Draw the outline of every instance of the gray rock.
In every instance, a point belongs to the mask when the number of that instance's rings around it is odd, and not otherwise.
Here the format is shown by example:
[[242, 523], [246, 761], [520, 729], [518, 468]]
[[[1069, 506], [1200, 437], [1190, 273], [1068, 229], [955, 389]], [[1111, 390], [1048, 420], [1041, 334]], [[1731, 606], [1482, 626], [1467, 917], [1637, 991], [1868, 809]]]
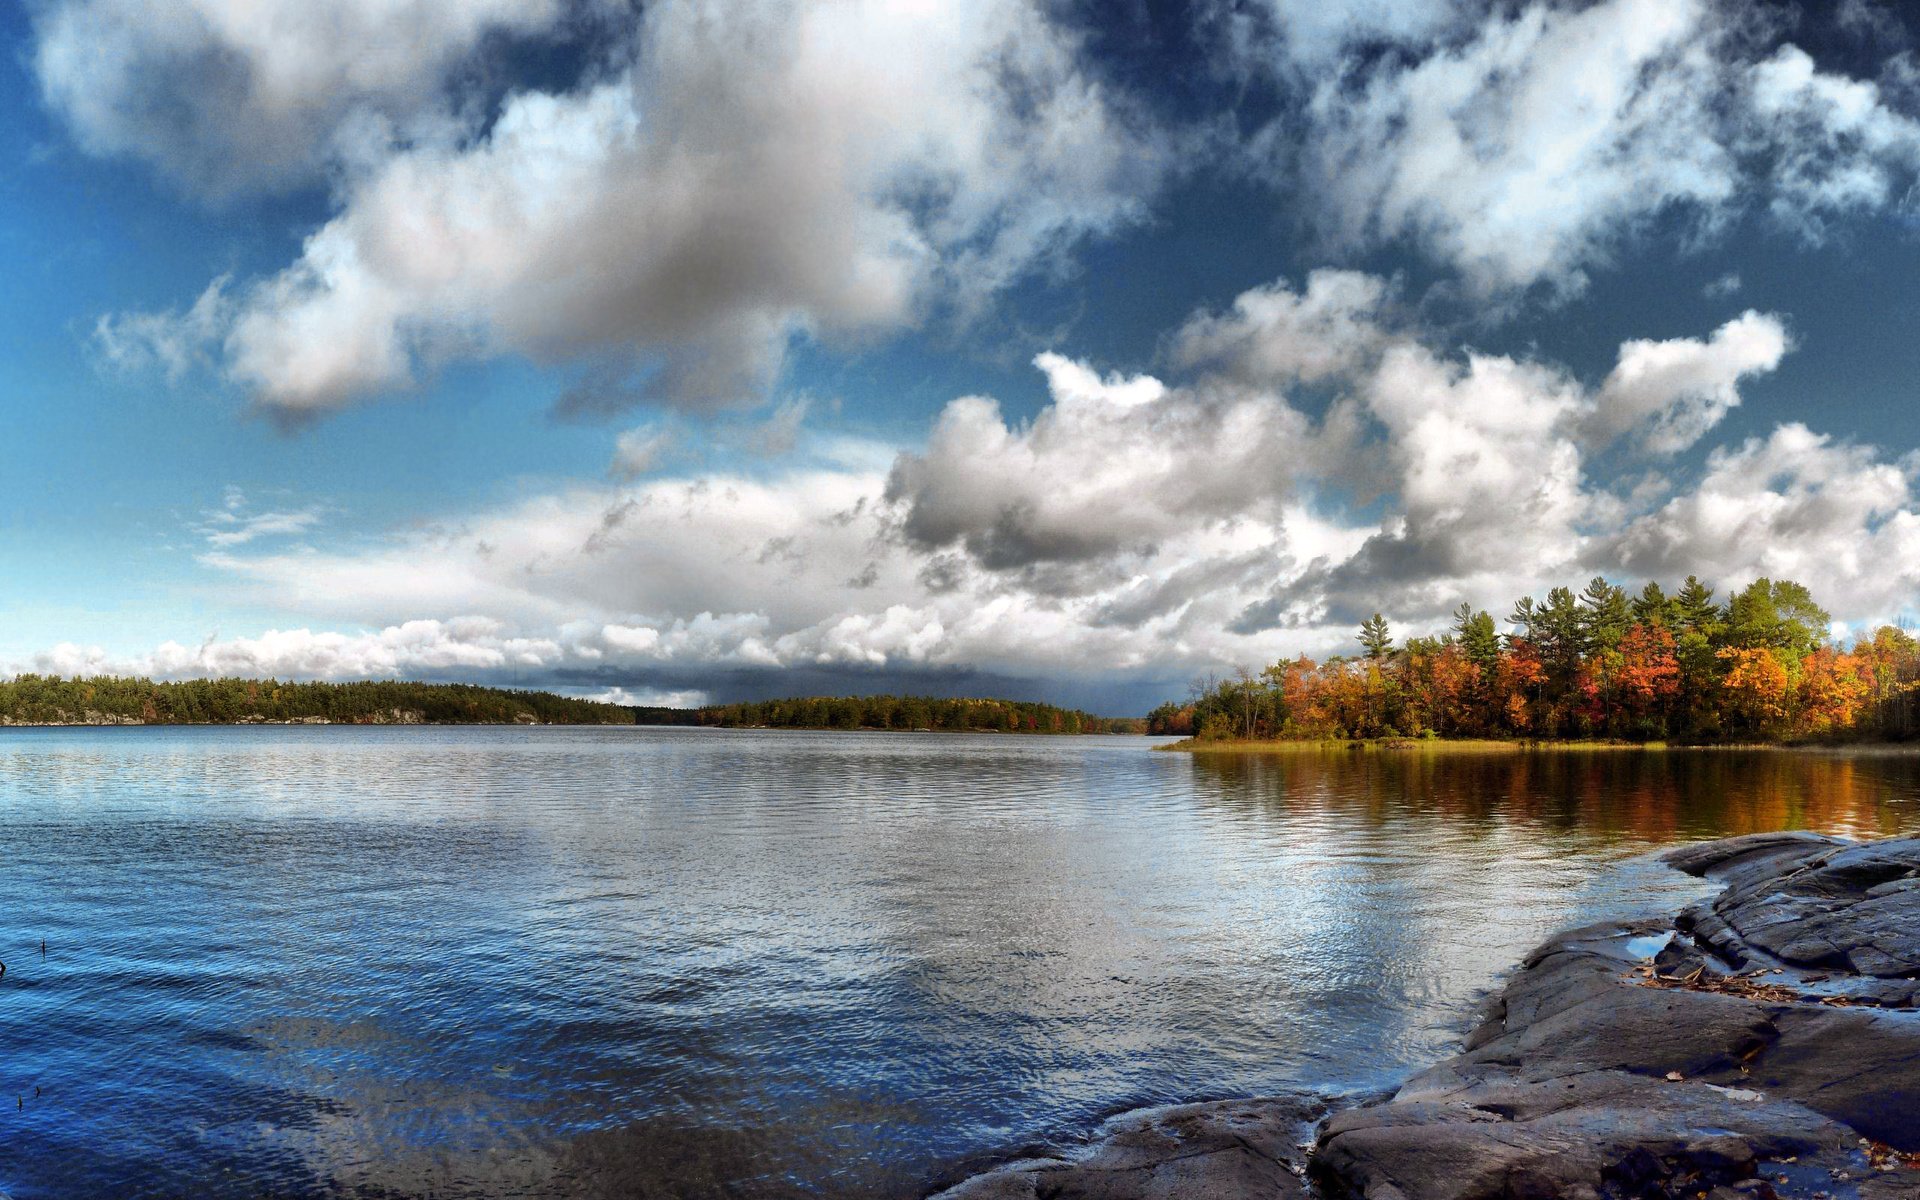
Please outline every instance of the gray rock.
[[1670, 854], [1668, 861], [1682, 870], [1725, 877], [1728, 889], [1706, 904], [1694, 906], [1681, 916], [1679, 926], [1694, 933], [1725, 957], [1752, 962], [1770, 961], [1808, 968], [1829, 968], [1857, 975], [1888, 979], [1910, 978], [1920, 973], [1920, 838], [1900, 838], [1856, 844], [1753, 847], [1729, 860], [1707, 861], [1704, 852]]
[[1690, 875], [1718, 878], [1744, 867], [1770, 872], [1781, 862], [1814, 856], [1827, 850], [1851, 844], [1841, 839], [1800, 831], [1785, 831], [1740, 836], [1692, 844], [1667, 852], [1661, 859], [1668, 865]]
[[1135, 1112], [1110, 1123], [1106, 1136], [1083, 1155], [1072, 1158], [1028, 1159], [974, 1177], [940, 1194], [940, 1200], [1240, 1200], [1255, 1197], [1288, 1200], [1304, 1196], [1305, 1143], [1313, 1125], [1327, 1110], [1324, 1102], [1282, 1097], [1197, 1104]]
[[[1311, 1165], [1330, 1190], [1377, 1200], [1518, 1200], [1525, 1197], [1625, 1200], [1646, 1197], [1920, 1197], [1920, 1171], [1875, 1171], [1865, 1139], [1920, 1153], [1920, 1012], [1911, 1011], [1920, 964], [1920, 837], [1856, 844], [1807, 834], [1769, 834], [1686, 847], [1666, 859], [1680, 870], [1725, 881], [1725, 892], [1668, 923], [1594, 927], [1565, 933], [1536, 950], [1495, 998], [1461, 1054], [1413, 1078], [1387, 1101], [1336, 1114], [1325, 1123]], [[1627, 956], [1628, 941], [1671, 928], [1677, 936], [1657, 957], [1658, 981]]]
[[1756, 1177], [1761, 1163], [1788, 1160], [1831, 1167], [1862, 1166], [1852, 1132], [1794, 1103], [1692, 1081], [1668, 1082], [1619, 1070], [1528, 1082], [1493, 1071], [1460, 1086], [1337, 1114], [1327, 1124], [1313, 1166], [1324, 1177], [1370, 1200], [1476, 1200], [1515, 1197], [1593, 1197], [1611, 1194], [1690, 1194]]

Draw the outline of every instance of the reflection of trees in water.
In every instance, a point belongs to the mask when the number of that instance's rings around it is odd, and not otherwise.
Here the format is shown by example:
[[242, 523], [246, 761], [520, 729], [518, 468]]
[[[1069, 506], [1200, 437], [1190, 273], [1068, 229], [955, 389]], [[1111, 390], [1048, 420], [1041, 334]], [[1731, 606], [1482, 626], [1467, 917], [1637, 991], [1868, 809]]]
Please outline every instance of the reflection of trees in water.
[[1455, 835], [1483, 833], [1517, 824], [1576, 837], [1656, 843], [1782, 829], [1806, 829], [1874, 837], [1920, 828], [1920, 756], [1855, 757], [1760, 750], [1595, 751], [1386, 753], [1314, 748], [1278, 752], [1195, 756], [1195, 782], [1201, 794], [1248, 813], [1277, 808], [1293, 814], [1316, 810], [1379, 824], [1421, 816], [1439, 818]]

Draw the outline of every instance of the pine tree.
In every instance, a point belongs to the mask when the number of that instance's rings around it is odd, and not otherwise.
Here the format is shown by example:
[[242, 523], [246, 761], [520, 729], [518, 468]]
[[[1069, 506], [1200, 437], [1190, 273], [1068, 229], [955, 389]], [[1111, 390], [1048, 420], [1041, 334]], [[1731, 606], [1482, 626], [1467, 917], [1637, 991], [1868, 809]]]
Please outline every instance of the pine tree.
[[1673, 600], [1679, 624], [1707, 635], [1721, 623], [1721, 610], [1713, 600], [1714, 589], [1703, 583], [1695, 576], [1689, 575]]
[[1454, 613], [1453, 631], [1457, 641], [1466, 657], [1478, 666], [1484, 675], [1492, 672], [1498, 664], [1499, 640], [1494, 620], [1490, 612], [1474, 610], [1469, 603], [1463, 602]]
[[1613, 585], [1602, 577], [1596, 576], [1587, 584], [1579, 599], [1584, 608], [1581, 633], [1584, 650], [1589, 653], [1596, 649], [1615, 649], [1632, 623], [1632, 613], [1625, 590]]
[[1531, 640], [1534, 636], [1534, 625], [1538, 619], [1540, 610], [1531, 596], [1525, 596], [1520, 599], [1507, 619], [1509, 624], [1519, 627], [1519, 637]]
[[1677, 605], [1665, 593], [1657, 581], [1649, 581], [1633, 601], [1631, 607], [1634, 620], [1643, 625], [1671, 625], [1675, 623]]
[[1533, 630], [1544, 660], [1569, 676], [1585, 653], [1586, 619], [1582, 607], [1572, 591], [1565, 587], [1555, 587], [1549, 591], [1546, 602], [1535, 610]]
[[1376, 662], [1386, 657], [1392, 652], [1393, 642], [1388, 623], [1380, 613], [1376, 612], [1361, 625], [1357, 638], [1363, 648], [1368, 659]]

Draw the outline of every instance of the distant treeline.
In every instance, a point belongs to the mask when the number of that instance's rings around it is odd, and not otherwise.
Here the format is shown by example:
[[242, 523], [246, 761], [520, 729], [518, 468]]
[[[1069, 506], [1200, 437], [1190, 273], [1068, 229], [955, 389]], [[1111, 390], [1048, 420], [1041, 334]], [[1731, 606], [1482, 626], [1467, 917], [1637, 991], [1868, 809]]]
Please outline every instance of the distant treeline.
[[1760, 579], [1720, 603], [1712, 588], [1691, 576], [1673, 595], [1651, 582], [1635, 596], [1599, 577], [1580, 592], [1554, 587], [1542, 603], [1526, 597], [1513, 608], [1503, 634], [1490, 613], [1462, 604], [1442, 637], [1413, 637], [1397, 647], [1387, 620], [1376, 612], [1356, 634], [1362, 654], [1316, 662], [1304, 657], [1224, 678], [1198, 679], [1186, 700], [1162, 705], [1148, 716], [1150, 732], [1229, 740], [1391, 737], [1671, 739], [1704, 742], [1913, 737], [1919, 731], [1920, 643], [1903, 630], [1884, 626], [1847, 649], [1829, 642], [1830, 616], [1799, 582]]
[[923, 697], [868, 696], [792, 698], [688, 709], [637, 708], [632, 711], [642, 724], [811, 729], [872, 729], [910, 731], [992, 731], [1012, 733], [1078, 734], [1144, 732], [1145, 721], [1135, 718], [1103, 718], [1079, 711], [1039, 703], [989, 699], [950, 699]]
[[270, 680], [226, 679], [159, 682], [143, 678], [109, 677], [70, 678], [28, 674], [0, 683], [0, 724], [233, 724], [279, 722], [366, 724], [633, 724], [629, 708], [533, 691], [506, 690], [469, 685], [378, 681], [343, 683], [299, 683]]

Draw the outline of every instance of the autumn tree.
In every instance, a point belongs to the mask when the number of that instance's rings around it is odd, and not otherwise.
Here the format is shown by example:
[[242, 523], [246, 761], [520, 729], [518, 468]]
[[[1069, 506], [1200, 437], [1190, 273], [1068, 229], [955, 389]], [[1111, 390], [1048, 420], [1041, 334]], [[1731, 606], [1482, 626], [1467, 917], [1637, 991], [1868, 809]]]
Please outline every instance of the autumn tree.
[[1629, 628], [1618, 647], [1619, 660], [1614, 675], [1614, 694], [1629, 724], [1651, 735], [1659, 736], [1667, 733], [1667, 709], [1680, 690], [1680, 668], [1676, 654], [1674, 634], [1662, 623], [1637, 623]]
[[1790, 680], [1786, 667], [1774, 650], [1764, 647], [1728, 646], [1718, 651], [1717, 656], [1726, 666], [1721, 685], [1732, 726], [1736, 732], [1758, 736], [1766, 736], [1784, 719]]
[[1795, 731], [1820, 737], [1848, 729], [1854, 725], [1873, 690], [1870, 665], [1853, 655], [1841, 653], [1831, 646], [1822, 646], [1802, 660], [1795, 690]]

